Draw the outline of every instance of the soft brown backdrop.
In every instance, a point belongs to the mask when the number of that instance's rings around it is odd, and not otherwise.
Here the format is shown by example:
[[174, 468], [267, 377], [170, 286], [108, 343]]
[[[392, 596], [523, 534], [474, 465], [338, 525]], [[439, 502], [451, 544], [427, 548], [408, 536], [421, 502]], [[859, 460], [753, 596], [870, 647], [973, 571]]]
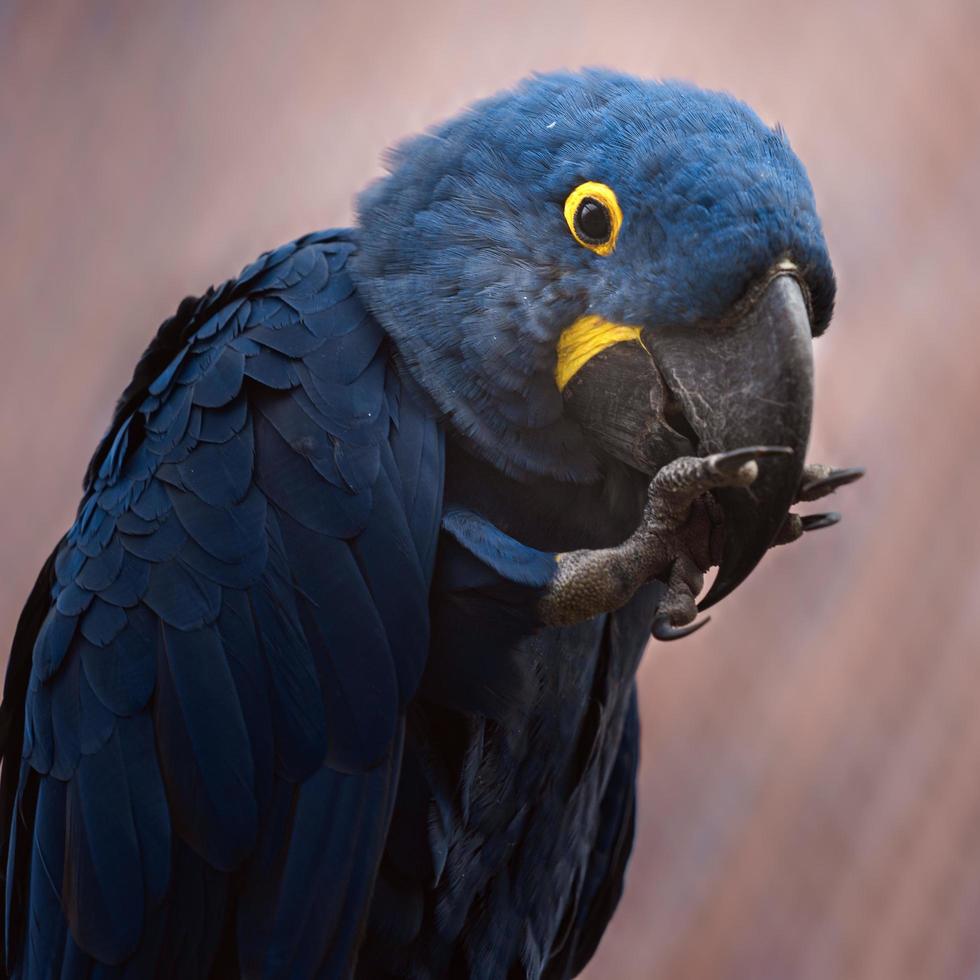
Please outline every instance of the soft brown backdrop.
[[179, 299], [233, 273], [260, 251], [308, 230], [350, 221], [352, 194], [375, 173], [384, 146], [535, 69], [600, 64], [729, 89], [786, 126], [813, 179], [841, 284], [837, 320], [818, 347], [818, 396], [813, 458], [870, 468], [866, 482], [839, 495], [846, 522], [771, 557], [696, 639], [650, 650], [641, 670], [644, 734], [638, 841], [624, 901], [588, 976], [661, 980], [822, 980], [828, 978], [947, 980], [980, 975], [980, 538], [974, 499], [978, 482], [980, 307], [976, 270], [980, 200], [980, 6], [974, 0], [787, 3], [540, 2], [316, 3], [35, 3], [0, 0], [0, 636], [5, 647], [37, 568], [73, 514], [81, 471], [142, 346]]

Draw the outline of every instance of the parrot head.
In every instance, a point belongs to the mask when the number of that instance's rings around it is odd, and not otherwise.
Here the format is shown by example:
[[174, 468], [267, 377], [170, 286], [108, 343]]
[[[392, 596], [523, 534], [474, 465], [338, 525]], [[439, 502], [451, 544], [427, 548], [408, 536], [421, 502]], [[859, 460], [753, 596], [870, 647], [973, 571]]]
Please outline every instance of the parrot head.
[[702, 608], [727, 594], [749, 574], [777, 533], [799, 484], [810, 426], [812, 395], [812, 339], [827, 327], [836, 288], [808, 177], [784, 135], [732, 97], [679, 83], [654, 83], [603, 70], [537, 76], [395, 149], [388, 173], [359, 198], [359, 250], [353, 261], [360, 291], [393, 340], [410, 373], [478, 456], [518, 480], [600, 481], [608, 459], [650, 474], [680, 455], [701, 455], [754, 445], [779, 446], [793, 451], [766, 459], [752, 487], [715, 491], [726, 521], [720, 572]]

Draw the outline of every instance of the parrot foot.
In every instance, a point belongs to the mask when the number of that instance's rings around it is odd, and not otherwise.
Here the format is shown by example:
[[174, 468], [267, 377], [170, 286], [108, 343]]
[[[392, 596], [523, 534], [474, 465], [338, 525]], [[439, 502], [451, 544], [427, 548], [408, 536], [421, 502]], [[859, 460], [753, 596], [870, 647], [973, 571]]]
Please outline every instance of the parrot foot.
[[804, 467], [796, 502], [805, 502], [817, 500], [834, 492], [841, 487], [856, 481], [864, 476], [865, 470], [861, 467], [842, 469], [836, 469], [823, 464], [809, 464]]
[[[809, 464], [804, 467], [795, 503], [814, 501], [833, 493], [839, 488], [854, 482], [864, 476], [865, 470], [861, 467], [842, 469], [836, 469], [823, 464]], [[841, 520], [841, 515], [835, 511], [810, 515], [801, 515], [791, 512], [787, 516], [773, 543], [774, 546], [789, 544], [799, 539], [804, 533], [832, 526]]]
[[640, 587], [656, 577], [667, 583], [668, 591], [660, 606], [653, 633], [663, 639], [674, 639], [694, 631], [687, 626], [697, 617], [696, 598], [703, 585], [703, 573], [719, 560], [721, 544], [721, 512], [709, 490], [750, 485], [758, 476], [758, 459], [790, 453], [783, 447], [756, 446], [703, 457], [680, 457], [660, 469], [652, 479], [640, 527], [623, 543], [612, 548], [574, 551], [558, 556], [557, 570], [538, 609], [545, 624], [567, 626], [622, 607]]

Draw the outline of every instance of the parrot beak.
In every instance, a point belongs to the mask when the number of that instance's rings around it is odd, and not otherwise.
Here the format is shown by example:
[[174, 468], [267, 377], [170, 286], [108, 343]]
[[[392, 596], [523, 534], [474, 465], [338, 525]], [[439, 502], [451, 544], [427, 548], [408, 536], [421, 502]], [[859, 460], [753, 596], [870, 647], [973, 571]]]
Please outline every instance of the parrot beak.
[[793, 266], [782, 262], [770, 271], [723, 321], [686, 326], [660, 326], [643, 330], [640, 343], [620, 343], [602, 352], [568, 386], [566, 398], [569, 409], [605, 452], [651, 475], [679, 455], [706, 455], [756, 446], [781, 447], [792, 451], [760, 460], [758, 477], [750, 487], [713, 490], [724, 516], [724, 541], [717, 578], [699, 608], [708, 608], [735, 589], [748, 576], [772, 544], [798, 491], [810, 431], [813, 392], [812, 341], [808, 308]]
[[648, 331], [645, 339], [666, 384], [697, 441], [697, 456], [755, 446], [786, 447], [793, 453], [761, 460], [759, 476], [751, 486], [713, 491], [725, 516], [723, 552], [716, 580], [698, 607], [705, 610], [735, 589], [749, 575], [771, 545], [798, 491], [810, 432], [813, 392], [812, 342], [810, 320], [802, 289], [790, 265], [780, 265], [747, 296], [736, 313], [724, 322], [689, 328], [667, 328]]

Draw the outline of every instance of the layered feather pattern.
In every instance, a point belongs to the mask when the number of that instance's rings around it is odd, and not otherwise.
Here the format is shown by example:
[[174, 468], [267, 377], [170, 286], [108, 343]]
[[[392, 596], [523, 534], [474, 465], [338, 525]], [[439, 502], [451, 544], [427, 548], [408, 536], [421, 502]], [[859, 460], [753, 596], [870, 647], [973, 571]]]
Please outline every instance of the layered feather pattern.
[[[33, 646], [24, 700], [23, 749], [6, 870], [7, 970], [19, 977], [202, 976], [245, 967], [252, 976], [285, 977], [350, 966], [388, 824], [400, 762], [404, 711], [420, 679], [428, 646], [427, 600], [442, 494], [442, 437], [433, 420], [400, 384], [386, 336], [361, 304], [345, 266], [355, 246], [351, 233], [325, 231], [265, 254], [234, 281], [182, 305], [145, 354], [90, 468], [79, 516], [55, 556], [48, 609]], [[4, 769], [18, 764], [6, 738]]]

